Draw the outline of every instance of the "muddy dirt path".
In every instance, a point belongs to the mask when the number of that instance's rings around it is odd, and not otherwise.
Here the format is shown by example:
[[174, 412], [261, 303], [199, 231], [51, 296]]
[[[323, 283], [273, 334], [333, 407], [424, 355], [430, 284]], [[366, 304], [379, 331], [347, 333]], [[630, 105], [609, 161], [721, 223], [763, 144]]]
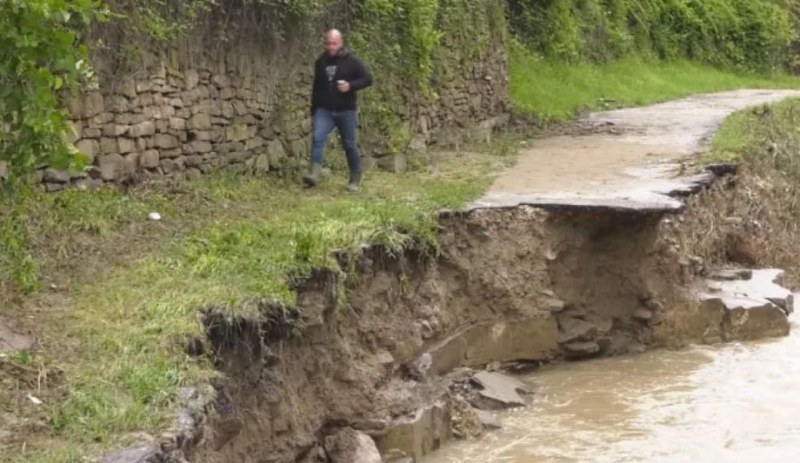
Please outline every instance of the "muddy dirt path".
[[523, 152], [516, 166], [501, 174], [488, 193], [474, 203], [472, 207], [511, 207], [524, 204], [535, 205], [575, 205], [643, 209], [649, 208], [670, 209], [682, 207], [680, 202], [671, 196], [691, 188], [701, 180], [702, 175], [687, 175], [681, 172], [681, 159], [701, 151], [724, 119], [737, 110], [800, 95], [799, 91], [783, 90], [741, 90], [693, 97], [652, 106], [594, 113], [582, 120], [581, 124], [607, 130], [603, 133], [575, 137], [562, 136], [536, 141], [531, 148]]

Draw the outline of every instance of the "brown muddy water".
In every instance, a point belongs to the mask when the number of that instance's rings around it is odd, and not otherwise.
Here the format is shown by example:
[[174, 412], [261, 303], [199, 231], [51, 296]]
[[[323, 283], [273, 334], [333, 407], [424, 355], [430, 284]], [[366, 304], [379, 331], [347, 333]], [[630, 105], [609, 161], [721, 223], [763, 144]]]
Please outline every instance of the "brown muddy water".
[[659, 350], [640, 355], [564, 364], [541, 370], [522, 379], [534, 387], [536, 394], [532, 407], [499, 414], [504, 428], [475, 441], [456, 443], [424, 459], [422, 463], [610, 463], [627, 462], [672, 463], [704, 462], [757, 463], [796, 461], [800, 453], [800, 328], [794, 320], [790, 337], [776, 340], [715, 346], [700, 346], [678, 351]]

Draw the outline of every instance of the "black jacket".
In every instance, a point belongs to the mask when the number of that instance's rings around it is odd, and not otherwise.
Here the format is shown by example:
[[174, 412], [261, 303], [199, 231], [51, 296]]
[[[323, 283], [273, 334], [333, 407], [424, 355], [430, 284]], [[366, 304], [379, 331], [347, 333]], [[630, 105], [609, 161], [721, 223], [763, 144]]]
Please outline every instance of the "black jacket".
[[[338, 55], [331, 57], [325, 53], [317, 59], [315, 64], [314, 79], [311, 100], [311, 114], [318, 108], [333, 110], [355, 110], [357, 106], [357, 99], [356, 92], [372, 85], [373, 81], [370, 72], [356, 56], [344, 48]], [[351, 89], [346, 93], [339, 92], [336, 85], [339, 80], [349, 81]]]

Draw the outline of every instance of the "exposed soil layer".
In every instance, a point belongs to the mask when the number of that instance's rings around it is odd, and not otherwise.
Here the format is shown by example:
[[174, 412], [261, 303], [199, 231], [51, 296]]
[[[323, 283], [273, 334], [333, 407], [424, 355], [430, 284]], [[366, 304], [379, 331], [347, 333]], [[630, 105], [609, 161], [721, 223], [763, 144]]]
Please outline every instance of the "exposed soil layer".
[[285, 308], [263, 304], [274, 322], [261, 324], [245, 320], [225, 321], [213, 315], [208, 317], [210, 339], [214, 343], [225, 379], [219, 386], [221, 399], [212, 427], [216, 433], [192, 457], [193, 462], [302, 462], [305, 455], [315, 455], [324, 436], [345, 425], [372, 435], [385, 455], [420, 457], [450, 438], [446, 416], [450, 411], [446, 374], [460, 367], [480, 367], [493, 362], [539, 362], [636, 352], [655, 344], [654, 331], [670, 314], [670, 310], [694, 304], [683, 290], [681, 266], [660, 248], [656, 226], [661, 214], [625, 212], [551, 212], [524, 206], [507, 210], [479, 210], [442, 217], [442, 254], [435, 258], [414, 252], [394, 257], [380, 248], [368, 249], [357, 264], [358, 277], [347, 307], [336, 307], [336, 274], [320, 272], [298, 286], [298, 319], [276, 322], [275, 313], [287, 313]]
[[[328, 462], [324, 438], [350, 428], [371, 435], [386, 461], [401, 458], [419, 459], [453, 437], [452, 417], [463, 413], [463, 404], [451, 393], [463, 368], [534, 367], [541, 363], [640, 352], [651, 347], [785, 335], [786, 313], [768, 297], [759, 297], [758, 314], [723, 296], [697, 290], [699, 276], [707, 271], [704, 261], [682, 254], [675, 241], [683, 225], [672, 217], [683, 209], [682, 197], [705, 188], [734, 169], [711, 169], [699, 175], [681, 178], [671, 166], [712, 131], [726, 114], [741, 106], [736, 97], [756, 103], [784, 96], [777, 93], [740, 93], [686, 100], [660, 110], [662, 122], [624, 130], [613, 143], [634, 143], [616, 153], [610, 166], [594, 161], [586, 168], [622, 181], [587, 199], [576, 196], [567, 177], [559, 191], [557, 182], [537, 183], [536, 176], [516, 179], [528, 188], [519, 195], [501, 192], [509, 178], [501, 178], [493, 191], [467, 211], [441, 213], [440, 254], [411, 250], [398, 255], [380, 247], [367, 248], [353, 265], [342, 255], [342, 268], [355, 268], [352, 276], [321, 269], [297, 284], [297, 307], [261, 301], [263, 320], [229, 319], [210, 308], [205, 318], [209, 340], [222, 374], [209, 412], [196, 415], [190, 439], [181, 438], [174, 442], [189, 461], [261, 463]], [[666, 146], [657, 157], [664, 163], [634, 178], [629, 175], [639, 155], [647, 157], [653, 145]], [[708, 106], [703, 122], [686, 115]], [[538, 188], [548, 189], [547, 195], [529, 194]], [[693, 140], [691, 146], [678, 135], [683, 132]], [[339, 292], [347, 285], [346, 304]], [[625, 165], [627, 174], [619, 175], [618, 167]]]

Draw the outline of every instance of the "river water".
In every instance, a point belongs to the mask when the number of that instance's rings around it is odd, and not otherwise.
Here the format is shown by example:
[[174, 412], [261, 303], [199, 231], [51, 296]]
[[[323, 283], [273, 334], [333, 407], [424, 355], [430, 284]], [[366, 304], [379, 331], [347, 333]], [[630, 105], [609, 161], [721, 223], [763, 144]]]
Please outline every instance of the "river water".
[[499, 415], [503, 428], [475, 441], [455, 443], [422, 461], [428, 463], [600, 463], [636, 462], [657, 463], [763, 463], [797, 461], [800, 456], [800, 327], [793, 323], [791, 336], [782, 339], [753, 343], [695, 347], [678, 351], [653, 351], [641, 355], [563, 364], [544, 369], [523, 378], [536, 392], [534, 403], [529, 408], [510, 411]]

